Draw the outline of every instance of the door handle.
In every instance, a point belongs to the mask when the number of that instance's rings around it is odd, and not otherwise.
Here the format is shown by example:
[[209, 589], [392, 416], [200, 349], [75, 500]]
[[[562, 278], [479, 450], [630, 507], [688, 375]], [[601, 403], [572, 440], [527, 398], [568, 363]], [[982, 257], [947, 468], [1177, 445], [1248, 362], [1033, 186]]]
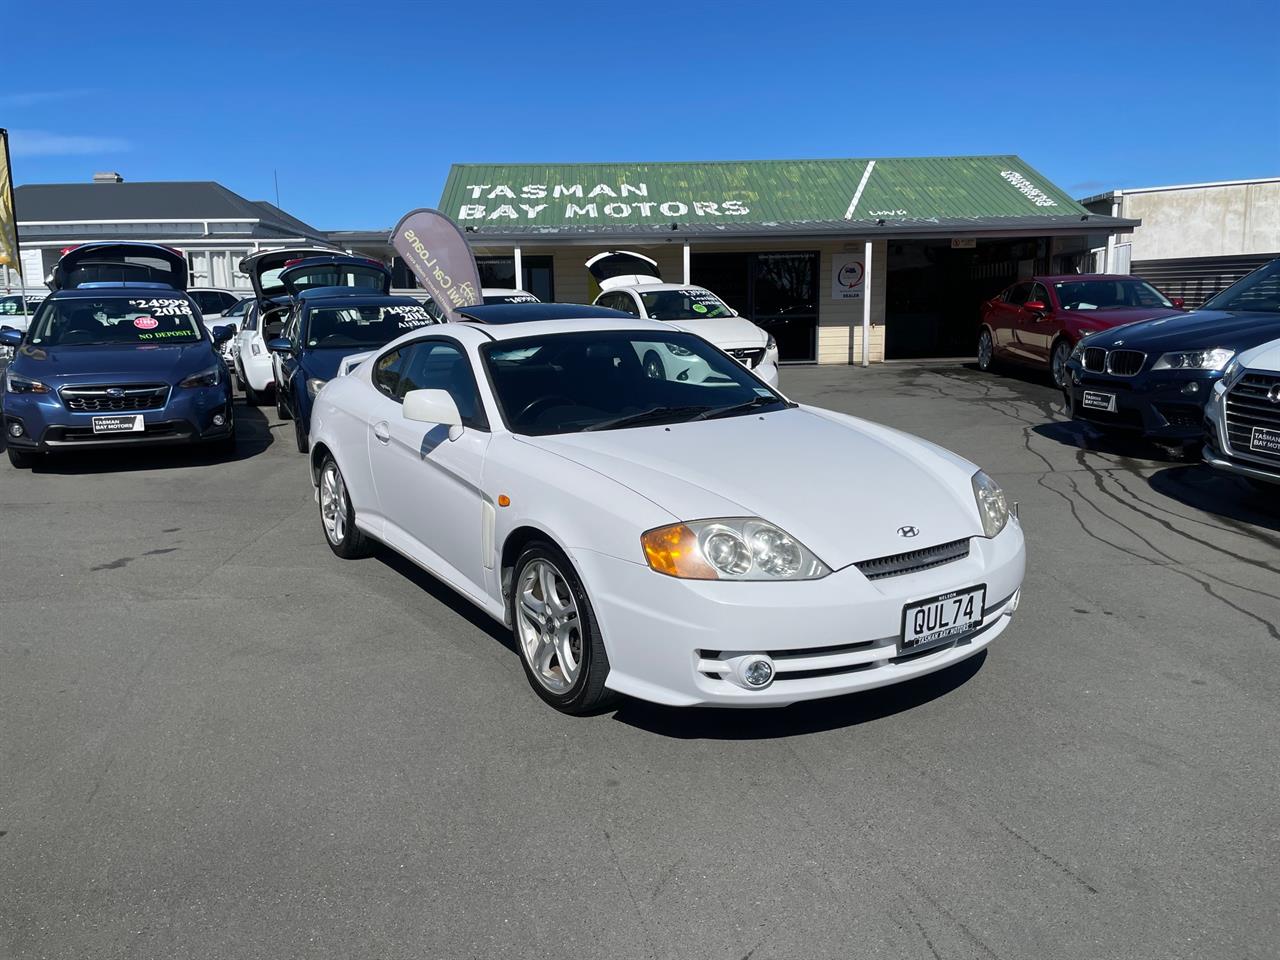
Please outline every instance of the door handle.
[[385, 444], [389, 443], [390, 435], [389, 426], [387, 422], [383, 421], [378, 423], [373, 426], [373, 433], [375, 437], [380, 443]]

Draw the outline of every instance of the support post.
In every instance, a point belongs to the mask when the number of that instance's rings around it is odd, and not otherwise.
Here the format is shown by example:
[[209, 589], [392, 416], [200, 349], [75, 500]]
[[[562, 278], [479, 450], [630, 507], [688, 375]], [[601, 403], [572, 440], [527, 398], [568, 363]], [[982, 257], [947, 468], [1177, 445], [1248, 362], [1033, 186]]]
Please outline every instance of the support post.
[[689, 242], [686, 240], [683, 245], [683, 284], [687, 286], [691, 284], [691, 251]]
[[522, 259], [522, 252], [520, 246], [515, 246], [513, 251], [515, 282], [515, 289], [524, 290], [523, 282]]
[[869, 367], [870, 361], [871, 306], [872, 288], [872, 259], [873, 243], [869, 240], [865, 242], [864, 259], [862, 341], [862, 366]]

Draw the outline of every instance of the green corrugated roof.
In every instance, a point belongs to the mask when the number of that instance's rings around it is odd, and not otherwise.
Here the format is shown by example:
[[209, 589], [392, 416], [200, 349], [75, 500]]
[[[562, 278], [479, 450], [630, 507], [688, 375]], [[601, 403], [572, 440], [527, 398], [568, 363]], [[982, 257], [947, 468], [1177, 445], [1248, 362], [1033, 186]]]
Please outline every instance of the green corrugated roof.
[[917, 222], [937, 220], [1080, 216], [1088, 211], [1015, 155], [967, 157], [581, 164], [456, 164], [451, 168], [439, 208], [466, 226], [538, 228], [680, 224], [799, 224], [835, 220]]

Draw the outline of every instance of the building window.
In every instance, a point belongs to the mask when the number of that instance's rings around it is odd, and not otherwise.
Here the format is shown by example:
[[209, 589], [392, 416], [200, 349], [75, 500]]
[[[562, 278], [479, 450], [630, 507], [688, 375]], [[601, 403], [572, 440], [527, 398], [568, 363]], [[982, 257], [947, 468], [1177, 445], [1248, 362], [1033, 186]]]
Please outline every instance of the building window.
[[509, 289], [522, 289], [536, 296], [541, 302], [555, 302], [554, 290], [553, 257], [522, 255], [522, 281], [518, 285], [515, 280], [514, 256], [481, 256], [476, 258], [482, 286]]
[[713, 291], [732, 307], [774, 336], [778, 343], [781, 360], [803, 362], [816, 360], [818, 313], [819, 253], [807, 252], [779, 253], [693, 253], [691, 257], [691, 281]]

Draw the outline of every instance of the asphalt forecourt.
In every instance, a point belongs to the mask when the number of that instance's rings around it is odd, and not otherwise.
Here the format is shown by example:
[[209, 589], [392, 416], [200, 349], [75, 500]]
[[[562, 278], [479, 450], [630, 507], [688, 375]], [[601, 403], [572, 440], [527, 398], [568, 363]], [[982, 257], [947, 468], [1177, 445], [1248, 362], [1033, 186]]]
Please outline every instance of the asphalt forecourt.
[[[935, 441], [983, 466], [1019, 504], [1029, 555], [1021, 609], [987, 651], [948, 670], [881, 691], [773, 710], [672, 710], [625, 699], [619, 708], [576, 719], [547, 708], [529, 686], [507, 632], [431, 577], [383, 549], [366, 561], [341, 561], [328, 550], [292, 425], [237, 399], [235, 456], [161, 448], [63, 456], [21, 471], [0, 463], [3, 776], [0, 780], [0, 955], [7, 957], [1088, 957], [1274, 956], [1280, 744], [1275, 652], [1280, 641], [1279, 513], [1242, 481], [1138, 447], [1108, 445], [1063, 415], [1060, 395], [1039, 380], [982, 374], [963, 365], [887, 365], [868, 369], [785, 368], [780, 386], [795, 399], [869, 417]], [[834, 510], [875, 511], [882, 493], [872, 481], [795, 494], [829, 498]]]

